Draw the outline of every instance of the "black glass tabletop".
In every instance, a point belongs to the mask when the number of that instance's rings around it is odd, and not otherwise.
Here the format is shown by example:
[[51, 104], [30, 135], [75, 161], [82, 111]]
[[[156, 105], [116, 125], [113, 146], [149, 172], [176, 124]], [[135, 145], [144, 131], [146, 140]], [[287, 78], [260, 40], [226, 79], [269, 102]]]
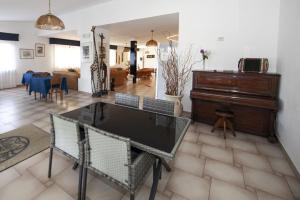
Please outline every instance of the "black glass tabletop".
[[171, 158], [172, 158], [182, 139], [190, 123], [190, 119], [171, 116], [141, 110], [113, 104], [99, 102], [62, 114], [65, 117], [77, 120], [82, 124], [87, 124], [110, 133], [124, 137], [129, 138], [133, 144], [143, 149], [148, 148], [162, 153]]

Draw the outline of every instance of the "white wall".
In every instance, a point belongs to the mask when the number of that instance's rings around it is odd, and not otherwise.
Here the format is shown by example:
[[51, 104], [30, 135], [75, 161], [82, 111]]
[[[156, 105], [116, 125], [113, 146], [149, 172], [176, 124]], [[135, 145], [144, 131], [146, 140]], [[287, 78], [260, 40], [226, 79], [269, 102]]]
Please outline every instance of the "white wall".
[[[80, 33], [80, 37], [81, 45], [84, 43], [90, 43], [92, 48], [91, 51], [91, 62], [81, 62], [80, 73], [80, 77], [78, 83], [78, 87], [79, 91], [82, 91], [90, 93], [92, 92], [91, 85], [91, 74], [90, 67], [93, 63], [94, 58], [94, 54], [93, 35], [91, 31], [90, 32], [91, 27], [87, 29], [81, 29]], [[99, 57], [99, 51], [100, 39], [99, 34], [103, 33], [104, 37], [105, 37], [104, 41], [106, 50], [106, 59], [105, 64], [106, 62], [107, 67], [109, 67], [109, 46], [110, 36], [108, 31], [104, 29], [97, 27], [95, 30], [95, 34], [97, 49], [98, 55]], [[108, 79], [106, 80], [110, 80], [109, 77], [109, 69], [108, 71]], [[109, 89], [109, 83], [107, 83]]]
[[[187, 48], [193, 43], [196, 53], [196, 59], [200, 59], [200, 54], [197, 52], [202, 48], [209, 49], [212, 53], [207, 63], [208, 69], [229, 69], [236, 70], [238, 59], [242, 57], [250, 56], [265, 57], [269, 58], [270, 64], [270, 71], [276, 72], [277, 52], [278, 20], [279, 16], [279, 0], [228, 0], [224, 1], [218, 0], [163, 0], [153, 0], [149, 1], [131, 0], [130, 2], [123, 0], [115, 0], [109, 2], [74, 12], [61, 16], [69, 30], [81, 30], [78, 32], [88, 32], [92, 25], [102, 25], [119, 22], [179, 12], [179, 48]], [[183, 100], [184, 110], [190, 111], [191, 105], [189, 94], [191, 87], [191, 81], [186, 88]], [[224, 41], [220, 42], [216, 40], [219, 37], [224, 37]], [[195, 68], [201, 69], [201, 64]], [[144, 29], [150, 29], [148, 26]], [[158, 88], [163, 88], [159, 85]]]
[[300, 119], [299, 112], [300, 114], [300, 97], [299, 92], [300, 80], [299, 76], [300, 72], [300, 51], [299, 47], [300, 43], [300, 25], [299, 21], [300, 17], [300, 0], [281, 0], [279, 32], [278, 49], [278, 60], [277, 69], [281, 76], [280, 98], [281, 102], [281, 109], [278, 118], [278, 136], [282, 144], [297, 168], [300, 172], [300, 133], [299, 129]]
[[[17, 57], [17, 84], [21, 84], [21, 79], [23, 73], [30, 69], [34, 71], [43, 71], [52, 72], [52, 61], [53, 63], [52, 54], [52, 50], [49, 44], [48, 38], [38, 37], [38, 31], [34, 26], [34, 22], [0, 22], [0, 32], [16, 33], [20, 34], [19, 37], [19, 41], [15, 43], [17, 52], [16, 59]], [[35, 49], [35, 43], [41, 43], [45, 44], [45, 57], [34, 57], [34, 59], [20, 59], [19, 52], [19, 48], [30, 49]]]

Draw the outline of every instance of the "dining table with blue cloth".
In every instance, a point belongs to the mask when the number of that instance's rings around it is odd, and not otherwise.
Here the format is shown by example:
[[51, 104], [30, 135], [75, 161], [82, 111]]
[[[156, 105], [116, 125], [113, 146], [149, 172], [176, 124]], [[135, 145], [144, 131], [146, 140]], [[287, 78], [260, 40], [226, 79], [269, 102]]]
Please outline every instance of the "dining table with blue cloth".
[[[52, 77], [50, 76], [48, 77], [32, 77], [30, 81], [29, 88], [29, 94], [30, 96], [32, 92], [39, 93], [43, 95], [43, 97], [46, 97], [49, 92], [51, 88], [51, 81]], [[62, 77], [61, 88], [66, 93], [68, 93], [68, 88], [67, 81], [66, 77]]]
[[22, 79], [22, 84], [25, 85], [29, 85], [30, 83], [30, 81], [32, 77], [33, 73], [29, 72], [25, 73], [24, 72]]

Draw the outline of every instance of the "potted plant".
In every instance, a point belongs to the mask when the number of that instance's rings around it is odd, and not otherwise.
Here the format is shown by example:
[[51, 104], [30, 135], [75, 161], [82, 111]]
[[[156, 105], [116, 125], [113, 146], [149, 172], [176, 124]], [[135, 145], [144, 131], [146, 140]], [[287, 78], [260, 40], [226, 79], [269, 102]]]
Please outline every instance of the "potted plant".
[[166, 90], [165, 95], [167, 100], [175, 102], [175, 108], [174, 112], [175, 116], [180, 116], [182, 112], [182, 107], [181, 100], [183, 96], [183, 93], [185, 86], [189, 80], [192, 68], [196, 62], [193, 62], [192, 51], [192, 45], [188, 50], [181, 54], [178, 54], [174, 45], [172, 41], [169, 41], [169, 47], [167, 55], [162, 55], [162, 51], [158, 50], [158, 57], [159, 63], [162, 68], [162, 75], [165, 82]]

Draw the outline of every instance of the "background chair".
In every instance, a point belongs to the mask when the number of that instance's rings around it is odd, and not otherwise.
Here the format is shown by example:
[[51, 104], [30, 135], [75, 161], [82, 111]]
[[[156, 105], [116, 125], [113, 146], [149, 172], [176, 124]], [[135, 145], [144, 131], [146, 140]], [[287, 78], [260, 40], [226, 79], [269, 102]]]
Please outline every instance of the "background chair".
[[51, 82], [50, 97], [52, 100], [53, 92], [55, 92], [56, 99], [57, 101], [57, 93], [61, 94], [60, 95], [60, 100], [63, 100], [63, 92], [61, 88], [62, 79], [60, 75], [54, 74], [52, 77]]
[[109, 180], [128, 190], [130, 193], [130, 200], [134, 200], [135, 192], [136, 188], [140, 185], [148, 171], [154, 163], [155, 159], [152, 155], [143, 152], [139, 153], [132, 153], [131, 150], [130, 140], [127, 138], [120, 137], [92, 127], [85, 124], [85, 147], [80, 149], [85, 149], [85, 153], [86, 157], [85, 162], [83, 183], [82, 200], [84, 200], [86, 192], [87, 168], [105, 177]]
[[[52, 164], [53, 153], [53, 149], [55, 149], [62, 153], [73, 160], [80, 165], [79, 173], [78, 192], [78, 200], [80, 200], [81, 194], [82, 175], [83, 169], [83, 163], [84, 155], [79, 155], [80, 152], [84, 152], [83, 150], [79, 150], [80, 145], [78, 145], [81, 139], [80, 134], [78, 122], [73, 120], [67, 119], [59, 115], [51, 114], [50, 113], [51, 125], [52, 126], [51, 133], [50, 154], [49, 159], [48, 178], [51, 178]], [[79, 158], [83, 158], [80, 161]]]
[[115, 103], [121, 105], [123, 105], [135, 108], [139, 108], [139, 96], [132, 95], [128, 94], [120, 93], [116, 93], [115, 96]]
[[170, 115], [174, 115], [174, 109], [175, 103], [173, 102], [159, 99], [155, 99], [147, 97], [144, 97], [143, 104], [143, 110], [145, 110], [160, 113]]

